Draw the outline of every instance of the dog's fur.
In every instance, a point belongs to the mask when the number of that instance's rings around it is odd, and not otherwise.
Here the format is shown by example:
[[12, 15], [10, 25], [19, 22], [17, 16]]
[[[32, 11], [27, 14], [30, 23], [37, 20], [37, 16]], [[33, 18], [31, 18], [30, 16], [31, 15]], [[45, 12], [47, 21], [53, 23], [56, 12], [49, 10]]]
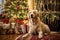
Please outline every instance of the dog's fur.
[[32, 34], [32, 33], [37, 31], [38, 33], [38, 37], [41, 38], [42, 38], [45, 32], [49, 34], [50, 33], [50, 29], [49, 29], [48, 25], [44, 24], [40, 19], [39, 12], [38, 14], [37, 10], [31, 10], [30, 12], [29, 10], [28, 16], [29, 20], [29, 24], [27, 25], [29, 25], [29, 29], [28, 33], [23, 36], [24, 37], [25, 37], [30, 34]]
[[38, 10], [33, 10], [29, 11], [29, 13], [27, 15], [29, 20], [28, 27], [29, 25], [29, 29], [28, 33], [27, 33], [21, 37], [25, 38], [28, 37], [30, 34], [31, 36], [33, 32], [34, 33], [37, 31], [39, 39], [40, 38], [42, 38], [45, 32], [49, 34], [50, 33], [50, 29], [49, 29], [48, 25], [44, 24], [40, 19], [39, 14], [37, 11]]

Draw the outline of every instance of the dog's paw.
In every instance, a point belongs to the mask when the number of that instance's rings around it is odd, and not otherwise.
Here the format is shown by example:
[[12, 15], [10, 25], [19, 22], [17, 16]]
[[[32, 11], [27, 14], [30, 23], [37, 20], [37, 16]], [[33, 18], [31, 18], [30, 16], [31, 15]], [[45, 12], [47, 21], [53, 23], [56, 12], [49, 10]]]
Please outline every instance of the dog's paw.
[[21, 40], [25, 40], [28, 36], [28, 34], [26, 34], [22, 36]]
[[21, 37], [25, 38], [29, 35], [27, 34], [26, 34]]
[[42, 30], [40, 33], [39, 31], [39, 36], [38, 37], [40, 38], [44, 37], [43, 36]]
[[41, 38], [44, 36], [42, 35], [37, 36], [40, 38]]

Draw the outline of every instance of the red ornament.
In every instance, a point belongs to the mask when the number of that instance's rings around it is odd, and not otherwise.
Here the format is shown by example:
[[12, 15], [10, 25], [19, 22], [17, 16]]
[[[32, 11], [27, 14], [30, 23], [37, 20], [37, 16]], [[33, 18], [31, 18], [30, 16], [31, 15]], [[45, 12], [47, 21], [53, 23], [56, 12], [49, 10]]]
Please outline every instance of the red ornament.
[[19, 20], [16, 20], [16, 23], [20, 23]]
[[25, 23], [21, 20], [20, 23], [23, 24]]
[[20, 6], [16, 6], [17, 10], [20, 9]]
[[20, 30], [20, 26], [18, 26], [18, 30]]
[[20, 24], [24, 24], [24, 22], [23, 21], [18, 19], [18, 20], [15, 21]]
[[28, 10], [28, 7], [26, 7], [26, 10]]
[[8, 23], [9, 21], [9, 19], [8, 18], [4, 18], [3, 21], [4, 23]]
[[25, 27], [27, 27], [27, 25], [25, 24], [22, 25]]

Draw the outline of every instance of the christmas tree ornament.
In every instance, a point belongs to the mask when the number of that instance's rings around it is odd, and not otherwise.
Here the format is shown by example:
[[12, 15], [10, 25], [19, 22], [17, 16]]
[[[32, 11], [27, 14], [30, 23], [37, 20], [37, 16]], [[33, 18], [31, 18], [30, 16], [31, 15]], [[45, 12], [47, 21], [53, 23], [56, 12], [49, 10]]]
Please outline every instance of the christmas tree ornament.
[[17, 18], [19, 18], [19, 14], [18, 13]]
[[24, 14], [24, 10], [22, 10], [22, 14]]
[[9, 11], [11, 9], [6, 9], [6, 11]]
[[16, 1], [13, 2], [16, 4]]
[[21, 9], [22, 7], [22, 5], [18, 5], [20, 6]]
[[15, 2], [11, 2], [12, 6], [14, 3]]
[[22, 6], [22, 10], [26, 9], [24, 8], [26, 7]]
[[20, 1], [20, 5], [21, 4], [24, 2]]
[[21, 6], [16, 6], [17, 9], [21, 8], [19, 7]]
[[10, 15], [13, 16], [13, 14]]
[[22, 12], [18, 11], [19, 14], [22, 14], [20, 13]]
[[14, 11], [15, 10], [11, 10], [12, 14]]
[[10, 9], [12, 5], [9, 5], [11, 6], [8, 6]]
[[14, 16], [13, 18], [12, 16], [9, 20], [9, 23], [11, 23], [15, 22]]
[[17, 15], [14, 15], [13, 18], [17, 19]]
[[28, 7], [26, 7], [26, 10], [28, 10]]

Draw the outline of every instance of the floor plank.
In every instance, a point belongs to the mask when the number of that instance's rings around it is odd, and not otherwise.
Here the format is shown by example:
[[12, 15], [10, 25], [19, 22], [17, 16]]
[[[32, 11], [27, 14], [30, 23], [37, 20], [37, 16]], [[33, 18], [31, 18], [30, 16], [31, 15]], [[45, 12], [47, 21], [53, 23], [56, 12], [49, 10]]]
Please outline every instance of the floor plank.
[[9, 34], [11, 35], [0, 35], [0, 40], [16, 40], [14, 39], [20, 35]]

